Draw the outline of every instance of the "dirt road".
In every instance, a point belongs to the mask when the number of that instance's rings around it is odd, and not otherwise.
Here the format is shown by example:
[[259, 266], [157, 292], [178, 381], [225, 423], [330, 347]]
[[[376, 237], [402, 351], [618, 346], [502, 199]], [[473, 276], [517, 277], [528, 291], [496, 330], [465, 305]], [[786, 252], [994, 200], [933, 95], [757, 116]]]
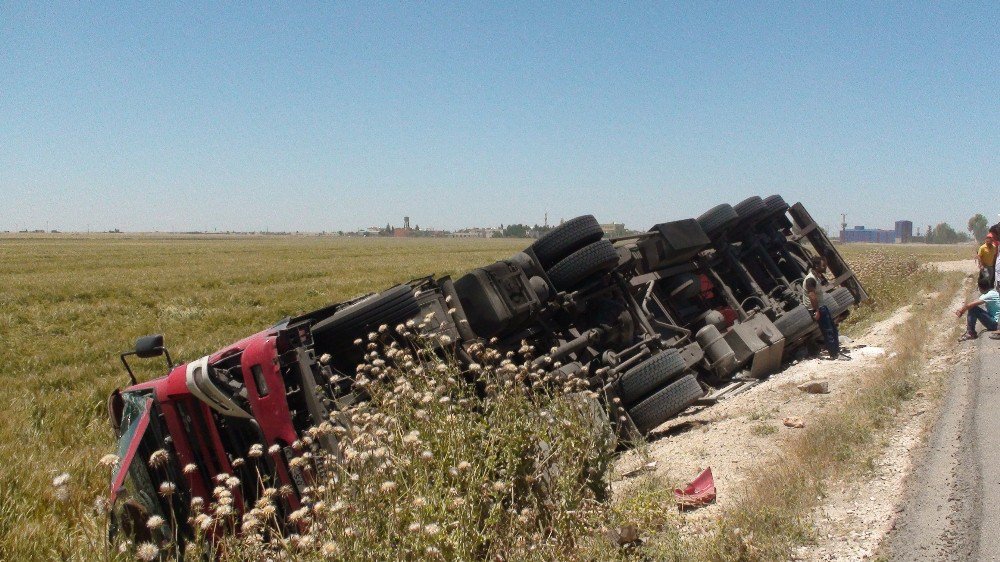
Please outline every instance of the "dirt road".
[[918, 460], [910, 479], [904, 503], [900, 506], [894, 529], [887, 537], [886, 552], [891, 560], [908, 561], [931, 560], [1000, 560], [1000, 406], [1000, 342], [981, 337], [978, 341], [963, 344], [972, 359], [956, 366], [949, 380], [938, 418], [929, 434], [926, 446]]

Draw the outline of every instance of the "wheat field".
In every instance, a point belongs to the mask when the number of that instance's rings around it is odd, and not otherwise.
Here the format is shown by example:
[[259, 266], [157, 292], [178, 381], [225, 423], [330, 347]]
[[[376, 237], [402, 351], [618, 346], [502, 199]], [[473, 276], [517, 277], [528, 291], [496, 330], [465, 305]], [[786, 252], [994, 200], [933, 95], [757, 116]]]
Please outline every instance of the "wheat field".
[[[110, 391], [129, 382], [118, 357], [138, 336], [162, 332], [175, 362], [197, 358], [280, 319], [424, 275], [455, 275], [523, 249], [530, 240], [368, 239], [305, 236], [211, 237], [116, 235], [9, 235], [0, 239], [0, 376], [4, 382], [0, 392], [0, 560], [91, 560], [107, 557], [103, 519], [94, 506], [105, 495], [108, 473], [96, 461], [114, 445], [104, 403]], [[859, 323], [906, 302], [905, 273], [921, 262], [961, 259], [973, 254], [971, 246], [922, 248], [860, 245], [844, 247], [845, 256], [859, 267], [863, 282], [876, 286], [877, 305], [857, 316]], [[164, 374], [166, 368], [160, 359], [133, 362], [140, 381]], [[68, 473], [68, 485], [54, 488], [52, 479]]]

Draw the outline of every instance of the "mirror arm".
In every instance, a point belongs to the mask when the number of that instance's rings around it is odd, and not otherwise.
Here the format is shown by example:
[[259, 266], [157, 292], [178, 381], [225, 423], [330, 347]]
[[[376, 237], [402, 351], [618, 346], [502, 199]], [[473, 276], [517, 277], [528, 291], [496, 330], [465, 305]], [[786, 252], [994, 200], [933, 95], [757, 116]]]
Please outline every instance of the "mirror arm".
[[128, 373], [130, 377], [131, 381], [133, 385], [137, 384], [137, 380], [126, 359], [126, 356], [135, 355], [135, 351], [131, 351], [120, 354], [120, 358]]

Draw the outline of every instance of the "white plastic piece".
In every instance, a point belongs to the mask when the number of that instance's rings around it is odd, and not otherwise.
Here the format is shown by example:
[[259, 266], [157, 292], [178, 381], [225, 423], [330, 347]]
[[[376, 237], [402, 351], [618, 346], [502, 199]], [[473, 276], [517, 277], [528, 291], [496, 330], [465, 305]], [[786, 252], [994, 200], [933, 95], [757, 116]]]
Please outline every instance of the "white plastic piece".
[[219, 388], [211, 378], [209, 374], [210, 367], [208, 363], [209, 356], [188, 363], [186, 370], [186, 386], [191, 393], [217, 411], [227, 416], [250, 419], [252, 416], [235, 403], [223, 390]]

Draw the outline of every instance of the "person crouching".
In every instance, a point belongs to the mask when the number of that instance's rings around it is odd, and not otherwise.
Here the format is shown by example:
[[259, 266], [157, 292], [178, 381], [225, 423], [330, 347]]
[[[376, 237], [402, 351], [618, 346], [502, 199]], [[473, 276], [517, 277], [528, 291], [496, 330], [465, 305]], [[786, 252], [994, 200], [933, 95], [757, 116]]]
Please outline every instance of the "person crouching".
[[996, 331], [1000, 320], [1000, 295], [989, 280], [981, 276], [978, 281], [978, 288], [982, 293], [979, 298], [966, 304], [954, 311], [957, 317], [967, 314], [967, 331], [958, 341], [964, 341], [977, 338], [976, 324], [978, 320], [988, 331]]

